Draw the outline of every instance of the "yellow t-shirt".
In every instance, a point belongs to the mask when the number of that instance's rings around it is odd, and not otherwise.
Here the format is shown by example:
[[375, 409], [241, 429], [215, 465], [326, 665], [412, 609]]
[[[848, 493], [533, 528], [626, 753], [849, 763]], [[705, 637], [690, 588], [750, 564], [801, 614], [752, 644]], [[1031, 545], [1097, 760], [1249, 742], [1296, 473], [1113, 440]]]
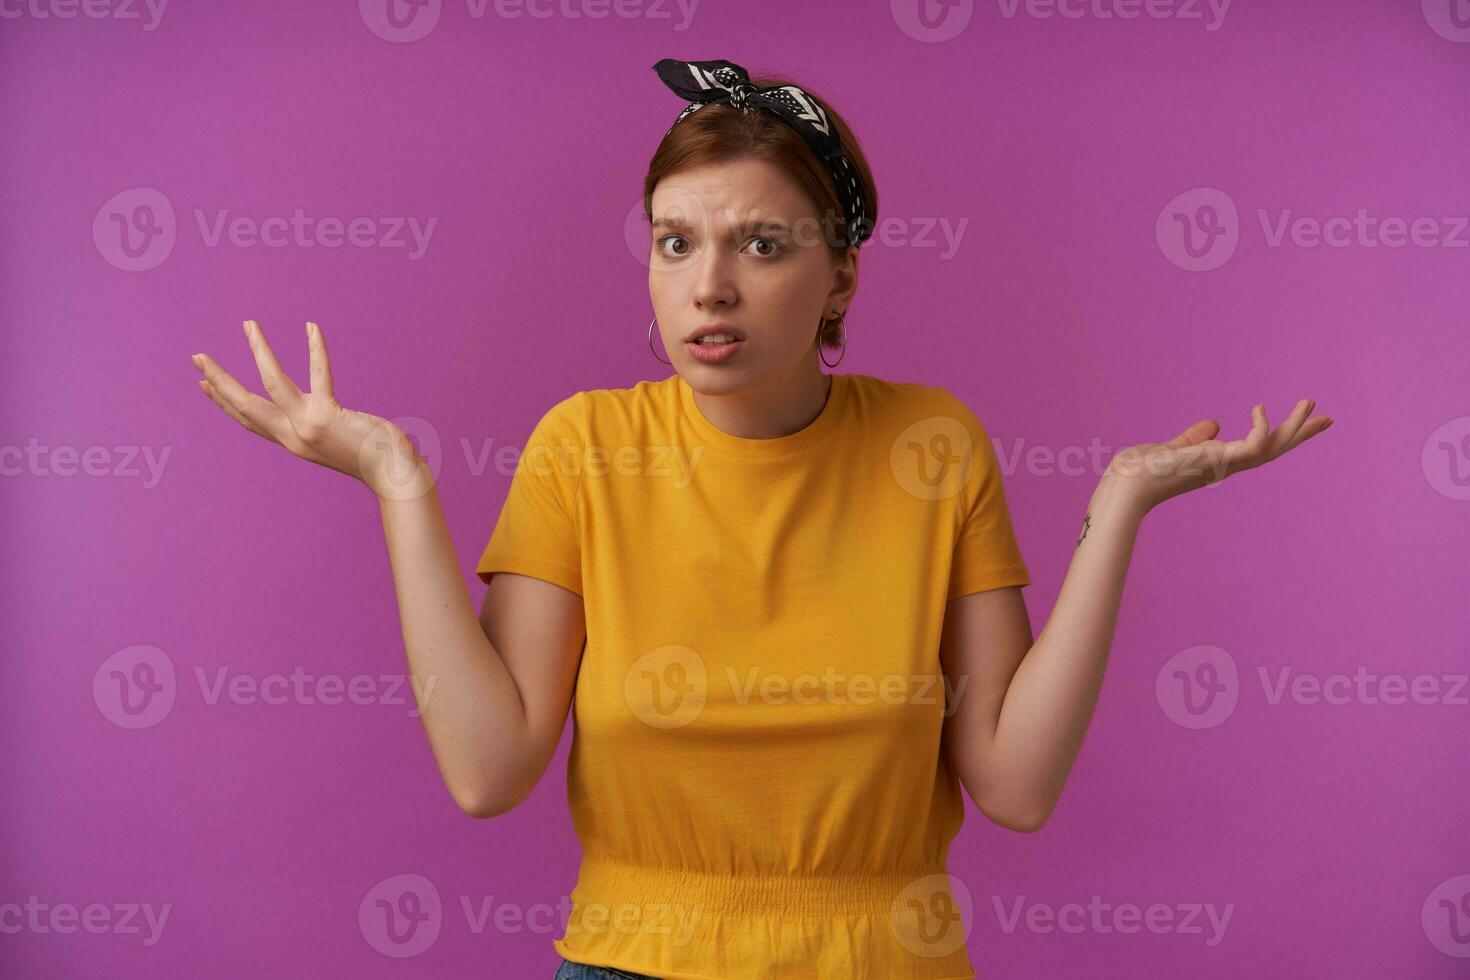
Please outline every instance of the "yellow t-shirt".
[[948, 598], [1030, 581], [1012, 531], [993, 446], [974, 414], [944, 388], [836, 373], [820, 416], [796, 433], [773, 439], [742, 438], [720, 430], [703, 416], [686, 381], [676, 374], [629, 388], [581, 391], [556, 404], [536, 424], [476, 573], [487, 583], [498, 570], [538, 577], [578, 593], [584, 600], [587, 636], [575, 689], [567, 792], [583, 854], [567, 930], [553, 948], [567, 959], [675, 980], [972, 978], [965, 942], [969, 924], [945, 870], [949, 844], [963, 820], [962, 789], [940, 741], [947, 698], [938, 647]]

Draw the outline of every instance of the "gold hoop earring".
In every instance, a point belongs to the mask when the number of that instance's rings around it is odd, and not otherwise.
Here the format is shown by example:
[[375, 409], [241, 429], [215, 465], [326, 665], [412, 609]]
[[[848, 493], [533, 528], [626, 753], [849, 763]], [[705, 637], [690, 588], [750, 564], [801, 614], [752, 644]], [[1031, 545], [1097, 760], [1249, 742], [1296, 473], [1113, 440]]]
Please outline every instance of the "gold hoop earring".
[[825, 319], [819, 322], [818, 337], [818, 352], [823, 364], [830, 368], [835, 368], [844, 359], [847, 343], [845, 321], [845, 310], [836, 317], [840, 326], [842, 341], [839, 357], [835, 363], [828, 363], [823, 354], [821, 339], [821, 335], [825, 326], [829, 321]]
[[652, 339], [653, 328], [656, 322], [656, 315], [650, 322], [648, 329], [648, 340], [649, 348], [654, 357], [662, 363], [671, 366], [672, 361], [666, 361], [659, 357], [653, 345]]

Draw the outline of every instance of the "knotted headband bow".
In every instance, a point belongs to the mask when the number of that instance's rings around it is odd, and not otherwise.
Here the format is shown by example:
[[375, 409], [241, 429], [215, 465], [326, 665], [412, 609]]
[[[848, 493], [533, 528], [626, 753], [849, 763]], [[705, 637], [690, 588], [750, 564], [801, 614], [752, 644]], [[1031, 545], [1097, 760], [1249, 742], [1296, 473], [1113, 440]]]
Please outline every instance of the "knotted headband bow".
[[827, 168], [835, 185], [846, 220], [846, 244], [859, 245], [873, 233], [857, 179], [857, 172], [851, 165], [826, 111], [815, 97], [795, 85], [761, 88], [753, 84], [744, 67], [722, 60], [688, 62], [664, 58], [653, 66], [661, 80], [672, 90], [690, 103], [677, 116], [669, 132], [687, 115], [710, 103], [725, 103], [744, 112], [753, 108], [769, 110], [795, 128]]

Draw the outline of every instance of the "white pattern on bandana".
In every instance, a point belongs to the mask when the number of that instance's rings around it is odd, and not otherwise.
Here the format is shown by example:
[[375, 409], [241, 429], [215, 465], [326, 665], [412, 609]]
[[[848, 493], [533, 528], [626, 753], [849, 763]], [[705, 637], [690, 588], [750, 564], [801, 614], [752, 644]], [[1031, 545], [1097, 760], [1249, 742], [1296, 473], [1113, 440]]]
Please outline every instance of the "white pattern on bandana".
[[753, 84], [744, 68], [724, 60], [686, 62], [673, 59], [662, 59], [653, 66], [662, 81], [677, 94], [690, 102], [674, 120], [674, 127], [686, 116], [707, 104], [725, 103], [743, 112], [753, 109], [767, 109], [797, 130], [829, 170], [846, 218], [847, 245], [859, 245], [873, 233], [856, 178], [840, 140], [819, 100], [799, 87], [791, 85], [762, 89]]

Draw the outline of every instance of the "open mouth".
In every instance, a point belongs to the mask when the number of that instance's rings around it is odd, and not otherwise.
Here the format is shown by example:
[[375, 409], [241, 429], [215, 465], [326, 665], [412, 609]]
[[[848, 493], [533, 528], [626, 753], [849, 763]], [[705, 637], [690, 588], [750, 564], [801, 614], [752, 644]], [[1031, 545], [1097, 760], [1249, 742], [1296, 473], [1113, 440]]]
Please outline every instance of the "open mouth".
[[692, 358], [703, 363], [712, 364], [722, 362], [737, 354], [744, 344], [744, 339], [733, 333], [707, 334], [695, 341], [686, 342], [686, 348]]

